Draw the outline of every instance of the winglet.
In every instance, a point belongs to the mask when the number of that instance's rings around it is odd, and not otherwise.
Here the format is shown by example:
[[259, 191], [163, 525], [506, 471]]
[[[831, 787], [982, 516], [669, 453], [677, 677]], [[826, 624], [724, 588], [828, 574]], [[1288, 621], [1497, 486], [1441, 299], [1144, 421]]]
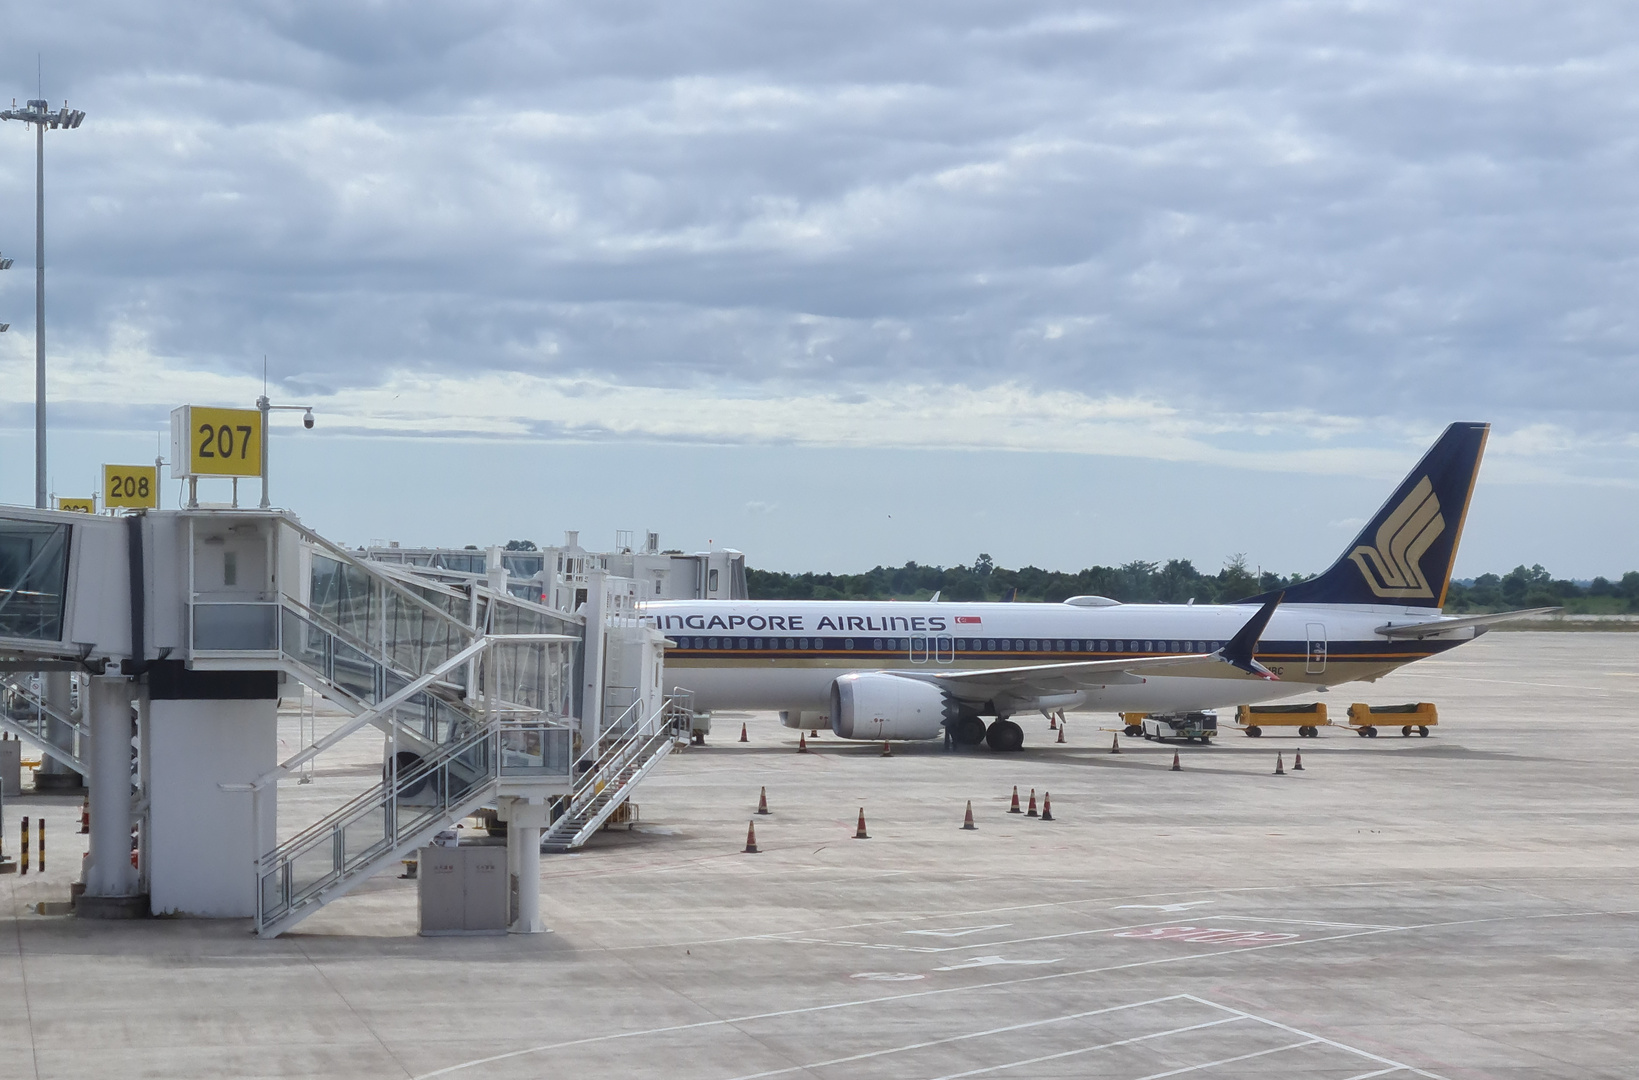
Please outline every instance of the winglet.
[[1258, 611], [1219, 652], [1221, 659], [1248, 673], [1273, 681], [1278, 681], [1278, 677], [1254, 659], [1254, 652], [1261, 636], [1277, 608], [1286, 597], [1283, 590], [1272, 597]]

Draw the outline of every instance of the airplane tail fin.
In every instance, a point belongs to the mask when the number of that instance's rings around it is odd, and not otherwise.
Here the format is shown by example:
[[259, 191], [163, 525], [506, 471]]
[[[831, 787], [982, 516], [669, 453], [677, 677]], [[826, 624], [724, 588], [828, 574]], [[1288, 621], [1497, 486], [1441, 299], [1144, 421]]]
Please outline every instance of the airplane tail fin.
[[[1456, 423], [1450, 425], [1335, 563], [1321, 576], [1285, 588], [1285, 603], [1442, 608], [1490, 424]], [[1276, 594], [1266, 593], [1239, 602], [1264, 604]]]

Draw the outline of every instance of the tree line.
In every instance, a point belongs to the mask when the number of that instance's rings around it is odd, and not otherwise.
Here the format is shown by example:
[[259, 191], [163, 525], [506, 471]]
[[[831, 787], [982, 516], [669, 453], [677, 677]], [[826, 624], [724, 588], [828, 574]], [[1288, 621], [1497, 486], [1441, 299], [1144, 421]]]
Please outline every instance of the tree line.
[[[1190, 560], [1132, 561], [1116, 567], [1096, 566], [1074, 572], [1054, 571], [1028, 566], [1014, 570], [997, 566], [989, 554], [980, 554], [973, 565], [931, 566], [910, 562], [901, 567], [877, 567], [860, 574], [792, 573], [747, 568], [747, 584], [752, 599], [885, 600], [926, 600], [935, 593], [950, 601], [1060, 602], [1075, 595], [1101, 595], [1125, 603], [1230, 602], [1304, 581], [1313, 575], [1254, 572], [1243, 553], [1232, 556], [1216, 574], [1202, 573]], [[1485, 612], [1527, 607], [1564, 606], [1568, 611], [1595, 613], [1639, 612], [1639, 571], [1630, 571], [1614, 582], [1601, 576], [1586, 584], [1555, 578], [1540, 565], [1521, 566], [1503, 575], [1485, 574], [1468, 581], [1453, 581], [1447, 594], [1446, 612]]]

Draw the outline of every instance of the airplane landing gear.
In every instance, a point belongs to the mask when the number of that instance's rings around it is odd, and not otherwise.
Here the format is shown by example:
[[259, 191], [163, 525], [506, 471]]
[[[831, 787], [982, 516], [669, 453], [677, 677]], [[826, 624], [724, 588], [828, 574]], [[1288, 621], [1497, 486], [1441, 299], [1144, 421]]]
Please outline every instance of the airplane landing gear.
[[991, 750], [999, 752], [1008, 752], [1022, 750], [1024, 738], [1022, 728], [1011, 721], [998, 719], [989, 725], [984, 737]]
[[964, 716], [956, 721], [953, 731], [953, 738], [958, 746], [975, 746], [985, 740], [987, 733], [986, 726], [983, 720], [976, 716]]

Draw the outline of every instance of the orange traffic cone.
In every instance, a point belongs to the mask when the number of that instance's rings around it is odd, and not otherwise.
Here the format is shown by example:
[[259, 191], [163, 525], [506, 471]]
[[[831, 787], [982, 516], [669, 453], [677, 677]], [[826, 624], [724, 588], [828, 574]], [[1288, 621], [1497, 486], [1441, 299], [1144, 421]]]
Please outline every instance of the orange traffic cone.
[[744, 743], [748, 742], [746, 723], [742, 723], [742, 730], [740, 735], [739, 742]]
[[880, 756], [884, 757], [893, 756], [890, 743], [886, 738], [883, 742], [883, 748]]
[[1049, 730], [1057, 730], [1057, 719], [1056, 714], [1049, 714]]
[[1276, 766], [1274, 771], [1274, 775], [1284, 775], [1285, 771], [1283, 765], [1282, 754], [1278, 753]]
[[82, 800], [82, 809], [79, 833], [83, 835], [89, 834], [90, 830], [89, 809], [89, 801], [88, 796]]
[[1301, 752], [1295, 752], [1294, 764], [1291, 771], [1305, 771], [1301, 761]]
[[1050, 801], [1050, 793], [1044, 791], [1043, 798], [1043, 804], [1041, 818], [1042, 821], [1050, 821], [1054, 820], [1051, 812]]
[[859, 813], [855, 839], [866, 839], [870, 838], [866, 830], [865, 817], [861, 806]]
[[1012, 814], [1022, 814], [1017, 786], [1014, 786], [1012, 792], [1011, 805], [1008, 812]]
[[971, 802], [972, 801], [968, 799], [962, 829], [968, 831], [975, 831], [976, 829]]
[[799, 740], [798, 753], [808, 753], [809, 751], [806, 742], [806, 737], [799, 733]]
[[1062, 744], [1066, 742], [1065, 733], [1068, 724], [1059, 725], [1057, 743]]
[[759, 815], [768, 815], [770, 812], [768, 808], [766, 796], [766, 787], [762, 787], [760, 791], [759, 801], [756, 813]]
[[1119, 734], [1112, 734], [1112, 744], [1109, 753], [1114, 754], [1119, 754], [1122, 752], [1119, 745]]
[[745, 848], [743, 853], [759, 853], [759, 848], [756, 840], [754, 828], [754, 822], [748, 822], [748, 831]]
[[810, 731], [809, 735], [816, 738], [818, 737], [817, 728], [815, 728]]
[[1031, 789], [1028, 806], [1028, 810], [1026, 816], [1031, 817], [1039, 817], [1034, 789]]
[[1175, 751], [1173, 762], [1171, 767], [1171, 771], [1182, 771], [1181, 764], [1178, 752]]

